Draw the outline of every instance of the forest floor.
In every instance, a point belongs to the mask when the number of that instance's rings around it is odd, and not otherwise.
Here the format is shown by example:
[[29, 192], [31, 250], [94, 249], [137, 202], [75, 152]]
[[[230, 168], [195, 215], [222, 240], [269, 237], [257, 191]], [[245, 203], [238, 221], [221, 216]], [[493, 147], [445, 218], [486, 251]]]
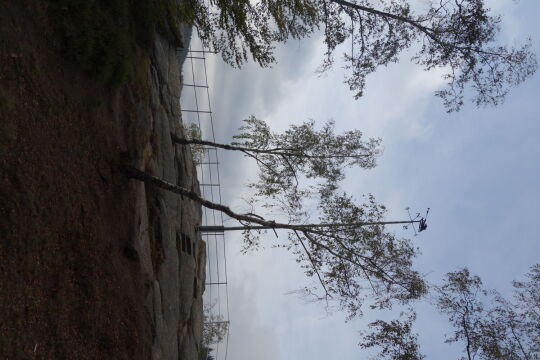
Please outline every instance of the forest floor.
[[129, 106], [118, 93], [85, 73], [65, 57], [57, 37], [42, 10], [16, 1], [1, 1], [0, 6], [0, 359], [149, 359], [153, 332], [143, 302], [145, 285], [141, 279], [139, 265], [130, 243], [134, 226], [130, 225], [134, 193], [128, 191], [128, 180], [117, 170], [124, 156], [119, 150], [115, 117], [119, 110], [129, 113]]

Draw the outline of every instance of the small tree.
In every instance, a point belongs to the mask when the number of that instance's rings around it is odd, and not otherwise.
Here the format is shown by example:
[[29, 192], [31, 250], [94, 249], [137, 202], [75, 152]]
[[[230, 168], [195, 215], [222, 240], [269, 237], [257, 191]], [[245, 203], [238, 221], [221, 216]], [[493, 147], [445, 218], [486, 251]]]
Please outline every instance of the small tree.
[[[186, 139], [190, 139], [194, 141], [201, 140], [202, 135], [201, 130], [198, 125], [192, 123], [187, 126], [181, 126]], [[192, 159], [195, 166], [196, 165], [201, 164], [204, 160], [205, 154], [203, 145], [193, 144], [191, 148]]]
[[229, 322], [224, 320], [223, 316], [220, 314], [215, 314], [213, 310], [216, 304], [212, 303], [213, 304], [204, 304], [203, 309], [203, 336], [202, 340], [203, 346], [209, 349], [210, 345], [222, 342], [225, 338], [228, 332], [229, 326]]

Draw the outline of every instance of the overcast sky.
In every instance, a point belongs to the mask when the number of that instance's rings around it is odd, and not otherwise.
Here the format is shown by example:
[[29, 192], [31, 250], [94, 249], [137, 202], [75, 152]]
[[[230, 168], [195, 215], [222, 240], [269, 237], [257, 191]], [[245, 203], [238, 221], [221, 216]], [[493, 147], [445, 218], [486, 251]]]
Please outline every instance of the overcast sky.
[[[401, 63], [382, 69], [368, 78], [365, 96], [356, 102], [343, 81], [345, 74], [339, 67], [321, 77], [314, 74], [324, 51], [319, 39], [292, 42], [277, 51], [278, 63], [271, 69], [261, 69], [251, 64], [240, 70], [230, 69], [216, 57], [208, 64], [216, 141], [228, 142], [243, 118], [253, 114], [268, 121], [278, 130], [311, 118], [318, 122], [334, 119], [338, 130], [359, 129], [368, 137], [381, 137], [384, 144], [384, 153], [375, 169], [350, 172], [343, 188], [359, 197], [365, 193], [373, 193], [378, 201], [390, 208], [388, 219], [404, 219], [407, 215], [405, 207], [424, 212], [430, 206], [429, 229], [413, 239], [422, 251], [416, 266], [432, 282], [438, 282], [446, 273], [464, 266], [481, 276], [487, 286], [508, 293], [511, 280], [522, 277], [530, 265], [539, 262], [540, 246], [540, 144], [538, 140], [540, 132], [540, 76], [536, 76], [512, 91], [504, 104], [496, 108], [478, 109], [467, 103], [460, 113], [448, 114], [433, 93], [443, 85], [440, 74], [424, 72], [405, 57]], [[269, 247], [244, 256], [239, 253], [240, 236], [230, 234], [226, 237], [231, 326], [228, 358], [236, 360], [305, 359], [362, 359], [368, 357], [357, 345], [360, 339], [358, 331], [364, 329], [366, 323], [381, 315], [367, 311], [363, 319], [345, 323], [342, 313], [326, 314], [321, 304], [307, 304], [289, 292], [309, 282], [288, 253]], [[502, 39], [509, 43], [532, 36], [536, 53], [540, 55], [540, 26], [536, 16], [540, 11], [540, 2], [535, 0], [521, 1], [493, 0], [488, 2], [494, 10], [504, 15]], [[416, 329], [419, 333], [422, 347], [428, 359], [457, 359], [461, 347], [444, 344], [445, 321], [425, 303], [421, 303]], [[220, 152], [223, 202], [237, 209], [243, 209], [242, 195], [253, 167], [233, 154]], [[396, 228], [396, 232], [409, 237], [414, 234]]]

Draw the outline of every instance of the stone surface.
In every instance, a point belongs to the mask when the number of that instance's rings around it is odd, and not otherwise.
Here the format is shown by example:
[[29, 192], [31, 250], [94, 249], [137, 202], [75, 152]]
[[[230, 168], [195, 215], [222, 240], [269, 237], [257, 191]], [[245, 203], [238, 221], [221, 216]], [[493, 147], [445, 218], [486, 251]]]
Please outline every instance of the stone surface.
[[[135, 244], [147, 288], [146, 305], [152, 320], [153, 336], [152, 359], [196, 359], [201, 342], [202, 326], [202, 297], [205, 263], [205, 247], [196, 230], [201, 220], [200, 205], [171, 193], [139, 183], [136, 186], [137, 200], [136, 213]], [[189, 147], [173, 144], [170, 137], [171, 131], [180, 137], [184, 137], [179, 102], [181, 87], [181, 60], [173, 44], [157, 34], [148, 76], [151, 82], [151, 89], [148, 103], [137, 112], [134, 124], [141, 133], [142, 143], [138, 145], [138, 158], [136, 166], [167, 181], [198, 191], [196, 172]]]

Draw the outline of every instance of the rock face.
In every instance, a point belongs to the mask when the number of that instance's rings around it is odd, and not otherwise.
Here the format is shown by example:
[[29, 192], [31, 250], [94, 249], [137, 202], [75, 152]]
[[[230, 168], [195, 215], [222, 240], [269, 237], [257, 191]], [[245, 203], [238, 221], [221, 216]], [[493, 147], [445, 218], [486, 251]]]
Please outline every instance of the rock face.
[[[200, 205], [177, 195], [140, 183], [136, 183], [137, 200], [134, 225], [135, 246], [147, 287], [146, 305], [151, 318], [153, 336], [152, 359], [196, 359], [201, 345], [202, 323], [202, 294], [204, 285], [205, 245], [196, 230], [201, 220]], [[191, 153], [188, 146], [174, 145], [169, 134], [174, 133], [180, 137], [184, 136], [179, 102], [181, 90], [181, 60], [174, 46], [163, 36], [156, 34], [155, 46], [151, 60], [149, 77], [151, 93], [147, 103], [141, 104], [133, 124], [140, 135], [139, 141], [136, 167], [170, 182], [197, 191], [199, 187]]]

